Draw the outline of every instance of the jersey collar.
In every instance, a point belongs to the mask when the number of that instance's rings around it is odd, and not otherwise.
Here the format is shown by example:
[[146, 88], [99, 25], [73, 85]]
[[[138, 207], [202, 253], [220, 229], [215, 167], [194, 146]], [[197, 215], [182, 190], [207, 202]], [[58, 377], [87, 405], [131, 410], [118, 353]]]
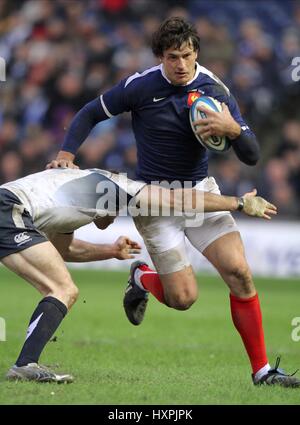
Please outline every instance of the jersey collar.
[[[196, 80], [200, 73], [201, 69], [200, 65], [196, 62], [196, 69], [194, 77], [188, 82], [181, 86], [187, 86], [191, 84], [192, 82]], [[160, 70], [163, 77], [169, 84], [172, 84], [170, 80], [167, 77], [164, 70], [163, 64], [160, 64]]]

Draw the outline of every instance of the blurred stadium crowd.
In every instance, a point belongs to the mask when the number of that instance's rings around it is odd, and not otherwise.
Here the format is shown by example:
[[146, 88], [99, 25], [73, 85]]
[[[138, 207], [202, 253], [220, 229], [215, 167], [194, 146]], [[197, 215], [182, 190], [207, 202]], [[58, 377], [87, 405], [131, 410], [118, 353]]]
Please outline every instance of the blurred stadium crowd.
[[[300, 1], [192, 0], [180, 1], [142, 0], [0, 0], [0, 55], [7, 63], [7, 79], [0, 84], [0, 184], [29, 173], [41, 171], [49, 160], [55, 157], [71, 119], [82, 106], [122, 78], [156, 64], [149, 46], [151, 34], [166, 16], [182, 16], [194, 21], [201, 38], [200, 64], [208, 68], [221, 78], [234, 94], [247, 121], [257, 135], [262, 149], [262, 158], [255, 168], [245, 166], [228, 154], [211, 156], [209, 174], [217, 176], [222, 192], [239, 195], [256, 186], [261, 195], [274, 202], [279, 208], [281, 218], [300, 218], [300, 82], [293, 81], [291, 62], [294, 57], [300, 56]], [[97, 125], [81, 148], [76, 162], [82, 167], [99, 167], [122, 170], [133, 177], [136, 159], [135, 140], [130, 128], [130, 116], [125, 114]]]

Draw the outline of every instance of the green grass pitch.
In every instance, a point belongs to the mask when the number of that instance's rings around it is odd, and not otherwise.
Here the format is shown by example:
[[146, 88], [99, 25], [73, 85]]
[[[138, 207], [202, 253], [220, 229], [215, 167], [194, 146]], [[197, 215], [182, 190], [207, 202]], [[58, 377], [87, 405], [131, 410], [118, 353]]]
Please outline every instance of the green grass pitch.
[[[34, 289], [6, 269], [0, 268], [0, 316], [6, 320], [7, 341], [0, 343], [0, 404], [157, 404], [166, 405], [187, 404], [300, 404], [300, 390], [269, 387], [255, 387], [251, 384], [249, 363], [240, 339], [231, 321], [227, 289], [219, 277], [199, 276], [200, 297], [190, 310], [182, 312], [169, 309], [151, 297], [145, 319], [141, 326], [135, 327], [128, 322], [122, 307], [123, 292], [128, 274], [121, 272], [114, 272], [79, 270], [71, 272], [80, 289], [80, 298], [56, 333], [57, 341], [48, 343], [40, 362], [47, 365], [59, 365], [60, 370], [74, 373], [76, 380], [74, 384], [66, 385], [6, 382], [4, 377], [7, 370], [15, 360], [23, 342], [29, 318], [40, 297]], [[264, 317], [264, 325], [269, 359], [272, 365], [278, 354], [282, 356], [281, 366], [291, 373], [300, 366], [300, 343], [292, 340], [292, 318], [300, 316], [300, 285], [298, 280], [255, 279], [260, 298]]]

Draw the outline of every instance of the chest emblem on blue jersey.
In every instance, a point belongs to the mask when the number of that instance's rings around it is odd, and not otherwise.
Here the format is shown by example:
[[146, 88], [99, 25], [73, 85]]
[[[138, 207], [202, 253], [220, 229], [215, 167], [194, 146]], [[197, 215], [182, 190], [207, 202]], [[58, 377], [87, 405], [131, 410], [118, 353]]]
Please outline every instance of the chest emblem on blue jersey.
[[188, 95], [187, 103], [190, 108], [191, 106], [195, 100], [201, 96], [201, 93], [200, 93], [196, 91], [194, 92], [189, 92]]

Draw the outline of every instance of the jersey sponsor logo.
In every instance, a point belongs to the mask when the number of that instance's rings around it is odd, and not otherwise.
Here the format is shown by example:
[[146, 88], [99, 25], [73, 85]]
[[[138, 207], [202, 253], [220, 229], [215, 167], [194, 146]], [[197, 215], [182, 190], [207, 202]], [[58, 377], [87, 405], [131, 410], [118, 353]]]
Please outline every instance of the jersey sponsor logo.
[[201, 96], [201, 93], [197, 92], [189, 92], [188, 97], [187, 103], [189, 107], [192, 105], [195, 100]]
[[27, 242], [32, 239], [27, 233], [28, 232], [23, 232], [16, 235], [15, 234], [14, 240], [17, 244], [18, 246]]
[[158, 98], [154, 97], [153, 100], [153, 102], [158, 102], [162, 100], [166, 99], [166, 97]]

